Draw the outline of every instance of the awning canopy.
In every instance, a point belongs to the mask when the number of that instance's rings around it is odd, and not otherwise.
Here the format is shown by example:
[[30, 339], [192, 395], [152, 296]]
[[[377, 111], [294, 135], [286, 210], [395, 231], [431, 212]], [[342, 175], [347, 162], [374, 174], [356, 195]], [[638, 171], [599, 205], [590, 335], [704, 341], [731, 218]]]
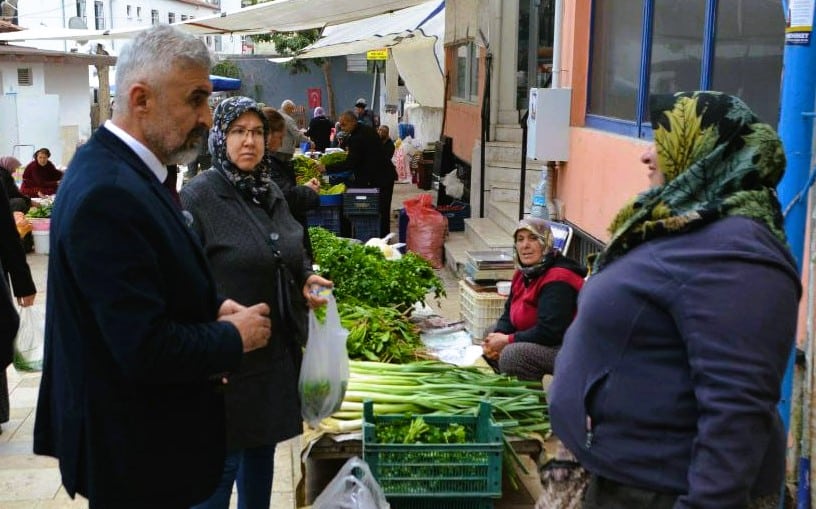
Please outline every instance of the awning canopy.
[[[302, 0], [276, 0], [213, 15], [180, 22], [172, 25], [199, 35], [233, 34], [240, 35], [262, 34], [277, 31], [297, 31], [334, 25], [371, 17], [423, 3], [423, 0], [358, 0], [350, 1]], [[23, 30], [19, 32], [0, 33], [0, 41], [47, 40], [99, 40], [125, 38], [131, 38], [148, 26], [106, 30], [91, 30], [43, 28]]]
[[363, 53], [374, 49], [389, 48], [400, 75], [409, 91], [421, 105], [442, 108], [444, 101], [444, 79], [443, 75], [444, 61], [443, 44], [445, 1], [441, 0], [432, 0], [413, 7], [369, 18], [327, 27], [318, 41], [298, 54], [297, 58], [316, 58]]
[[215, 75], [210, 75], [209, 77], [212, 84], [214, 92], [225, 91], [239, 90], [241, 86], [241, 80], [239, 79]]

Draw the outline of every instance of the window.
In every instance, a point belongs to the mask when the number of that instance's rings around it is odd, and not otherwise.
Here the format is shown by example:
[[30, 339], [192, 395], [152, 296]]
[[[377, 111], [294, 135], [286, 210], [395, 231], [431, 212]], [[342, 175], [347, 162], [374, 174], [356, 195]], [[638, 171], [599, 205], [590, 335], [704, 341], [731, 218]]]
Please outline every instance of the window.
[[76, 15], [81, 18], [82, 18], [83, 21], [87, 21], [86, 4], [86, 0], [77, 0], [76, 3]]
[[472, 41], [455, 47], [454, 51], [456, 64], [454, 68], [455, 76], [453, 82], [455, 86], [453, 93], [453, 97], [463, 101], [474, 102], [478, 102], [478, 54], [476, 46]]
[[128, 20], [132, 19], [132, 6], [130, 5], [126, 5], [126, 16]]
[[136, 13], [137, 21], [141, 22], [142, 20], [142, 7], [140, 6], [136, 6]]
[[104, 29], [105, 27], [104, 7], [102, 1], [94, 1], [95, 23], [95, 28], [99, 30], [100, 29]]
[[594, 1], [587, 125], [639, 137], [651, 137], [651, 131], [648, 120], [648, 94], [701, 89], [717, 90], [740, 96], [764, 120], [773, 125], [777, 123], [784, 37], [784, 20], [780, 3], [770, 0], [645, 0], [618, 2]]
[[176, 21], [176, 17], [175, 13], [170, 12], [169, 14], [168, 12], [168, 23], [171, 24], [175, 22]]
[[152, 10], [151, 11], [151, 25], [155, 25], [159, 24], [159, 11], [154, 9]]
[[184, 14], [182, 14], [181, 17], [181, 21], [186, 21], [188, 20], [188, 16]]
[[33, 76], [31, 68], [17, 68], [17, 82], [19, 86], [33, 86]]

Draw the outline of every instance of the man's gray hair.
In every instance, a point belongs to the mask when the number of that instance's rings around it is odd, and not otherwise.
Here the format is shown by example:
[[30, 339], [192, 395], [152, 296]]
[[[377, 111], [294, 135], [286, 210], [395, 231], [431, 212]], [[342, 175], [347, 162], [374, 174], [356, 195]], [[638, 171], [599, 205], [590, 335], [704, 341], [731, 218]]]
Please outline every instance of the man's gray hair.
[[212, 66], [212, 58], [206, 45], [195, 36], [166, 24], [159, 24], [139, 33], [119, 54], [116, 65], [116, 108], [125, 113], [128, 107], [128, 91], [133, 84], [140, 81], [154, 86], [157, 80], [179, 68], [205, 68], [209, 70]]

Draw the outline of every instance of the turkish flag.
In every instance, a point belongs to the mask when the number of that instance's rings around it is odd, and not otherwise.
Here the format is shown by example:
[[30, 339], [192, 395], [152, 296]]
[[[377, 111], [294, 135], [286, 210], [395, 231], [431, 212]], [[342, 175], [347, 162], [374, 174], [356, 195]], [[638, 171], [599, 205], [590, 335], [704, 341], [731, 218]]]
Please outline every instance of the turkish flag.
[[316, 107], [321, 106], [322, 102], [322, 92], [321, 88], [308, 88], [307, 91], [308, 103], [310, 110]]

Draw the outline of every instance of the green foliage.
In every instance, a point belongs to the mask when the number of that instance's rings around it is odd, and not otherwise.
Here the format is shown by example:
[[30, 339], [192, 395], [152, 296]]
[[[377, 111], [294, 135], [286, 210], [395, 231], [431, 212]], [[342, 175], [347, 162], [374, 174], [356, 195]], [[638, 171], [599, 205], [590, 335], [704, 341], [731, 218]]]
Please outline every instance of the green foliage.
[[355, 359], [384, 362], [401, 363], [411, 362], [417, 360], [417, 351], [423, 347], [417, 326], [410, 322], [404, 314], [391, 307], [372, 307], [364, 305], [356, 305], [340, 302], [338, 306], [342, 326], [350, 332], [347, 338], [347, 351], [350, 359]]
[[[304, 31], [294, 32], [276, 32], [250, 36], [254, 42], [272, 42], [275, 46], [277, 54], [283, 56], [295, 56], [300, 51], [316, 41], [320, 38], [320, 29], [309, 29]], [[308, 62], [311, 61], [315, 66], [319, 66], [323, 65], [324, 59], [313, 59], [305, 60], [295, 59], [284, 64], [291, 74], [310, 72]]]
[[351, 304], [360, 303], [375, 307], [392, 307], [401, 312], [407, 312], [417, 302], [424, 302], [427, 294], [433, 292], [437, 300], [445, 295], [444, 285], [427, 260], [413, 253], [408, 253], [398, 260], [387, 260], [380, 249], [376, 247], [368, 247], [350, 242], [346, 239], [339, 238], [326, 229], [312, 226], [309, 231], [316, 263], [320, 266], [320, 274], [334, 282], [334, 294], [339, 301]]
[[473, 441], [474, 431], [459, 423], [448, 423], [447, 426], [426, 423], [422, 416], [417, 416], [412, 419], [400, 420], [386, 424], [382, 423], [376, 426], [376, 443], [393, 443], [412, 444], [416, 443], [435, 444], [459, 444]]
[[212, 74], [226, 77], [240, 79], [240, 69], [237, 64], [231, 61], [227, 60], [223, 60], [214, 65], [211, 70]]

